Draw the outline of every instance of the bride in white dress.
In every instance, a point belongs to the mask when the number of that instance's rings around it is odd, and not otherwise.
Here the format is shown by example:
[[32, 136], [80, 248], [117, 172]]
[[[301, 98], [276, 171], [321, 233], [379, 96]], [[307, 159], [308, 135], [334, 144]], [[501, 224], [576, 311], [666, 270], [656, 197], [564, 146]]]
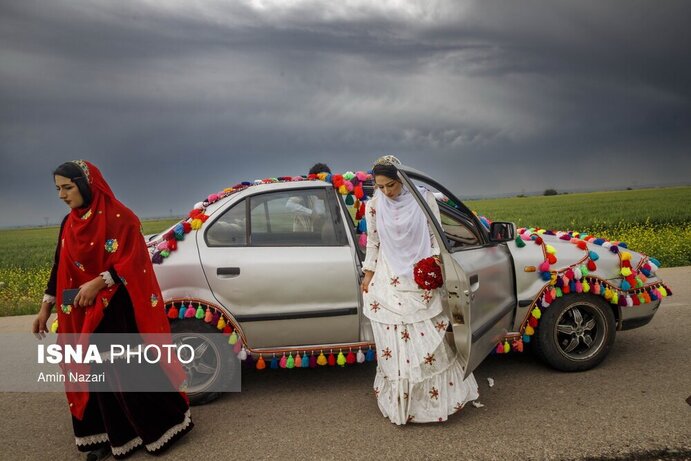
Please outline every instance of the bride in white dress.
[[[412, 194], [400, 181], [396, 165], [401, 163], [394, 157], [386, 156], [378, 160], [373, 169], [376, 192], [366, 205], [367, 232], [368, 236], [366, 258], [363, 267], [365, 274], [362, 284], [365, 315], [371, 320], [377, 351], [377, 368], [374, 390], [380, 410], [395, 424], [405, 424], [409, 422], [439, 422], [447, 420], [448, 416], [462, 409], [466, 403], [478, 398], [477, 383], [472, 374], [463, 381], [464, 370], [445, 338], [449, 320], [442, 308], [439, 289], [421, 290], [413, 279], [413, 266], [422, 259], [439, 255], [439, 245], [430, 229], [425, 215]], [[421, 190], [436, 219], [440, 219], [438, 205], [431, 191]]]

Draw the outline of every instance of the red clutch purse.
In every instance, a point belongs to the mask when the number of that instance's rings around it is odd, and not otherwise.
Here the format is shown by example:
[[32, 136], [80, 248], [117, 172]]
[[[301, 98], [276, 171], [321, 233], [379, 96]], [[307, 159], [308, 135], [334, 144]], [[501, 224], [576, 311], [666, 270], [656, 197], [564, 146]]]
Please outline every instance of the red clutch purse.
[[433, 257], [429, 257], [421, 260], [414, 265], [413, 272], [414, 279], [420, 289], [427, 290], [437, 289], [443, 285], [443, 280], [441, 268]]

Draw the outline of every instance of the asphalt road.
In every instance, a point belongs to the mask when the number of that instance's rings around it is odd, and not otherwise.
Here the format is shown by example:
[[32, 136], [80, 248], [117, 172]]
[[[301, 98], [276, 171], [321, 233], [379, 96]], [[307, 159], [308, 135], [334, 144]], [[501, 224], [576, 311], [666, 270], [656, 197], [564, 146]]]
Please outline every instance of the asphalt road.
[[[467, 407], [444, 424], [394, 426], [380, 415], [371, 388], [376, 368], [371, 364], [339, 369], [249, 371], [243, 375], [242, 393], [228, 394], [212, 404], [193, 408], [194, 429], [164, 457], [171, 460], [206, 459], [461, 459], [486, 460], [530, 459], [691, 459], [691, 405], [685, 401], [691, 396], [691, 337], [691, 267], [663, 269], [661, 275], [674, 291], [674, 296], [666, 299], [652, 323], [639, 329], [618, 333], [611, 355], [596, 369], [581, 373], [560, 373], [547, 368], [528, 353], [489, 357], [475, 372], [484, 408]], [[0, 459], [81, 459], [74, 446], [68, 409], [63, 394], [0, 393]], [[32, 317], [0, 318], [0, 332], [28, 330]], [[143, 452], [138, 452], [130, 459], [153, 459]], [[488, 376], [495, 380], [493, 388], [488, 387]]]

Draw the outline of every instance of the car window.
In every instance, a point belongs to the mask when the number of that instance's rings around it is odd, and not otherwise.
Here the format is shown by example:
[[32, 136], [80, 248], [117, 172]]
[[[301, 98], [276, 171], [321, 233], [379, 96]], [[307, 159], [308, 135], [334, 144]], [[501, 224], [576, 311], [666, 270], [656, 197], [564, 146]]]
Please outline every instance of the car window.
[[250, 198], [250, 245], [257, 246], [329, 246], [338, 245], [332, 212], [326, 204], [325, 189], [302, 189], [297, 190], [263, 194], [256, 195]]
[[245, 200], [236, 204], [222, 214], [223, 215], [213, 222], [207, 231], [205, 237], [208, 246], [243, 246], [247, 244], [246, 207], [246, 201]]
[[470, 224], [464, 222], [460, 219], [445, 212], [445, 207], [449, 206], [442, 202], [440, 204], [441, 223], [445, 234], [450, 243], [452, 248], [456, 248], [466, 246], [474, 246], [479, 245], [479, 241], [477, 237], [470, 229]]
[[451, 249], [456, 249], [466, 247], [473, 247], [481, 245], [480, 235], [474, 220], [466, 215], [465, 207], [457, 203], [443, 192], [438, 189], [435, 185], [419, 179], [413, 179], [413, 183], [419, 187], [423, 187], [432, 192], [438, 204], [441, 218], [441, 225], [445, 235], [447, 242]]

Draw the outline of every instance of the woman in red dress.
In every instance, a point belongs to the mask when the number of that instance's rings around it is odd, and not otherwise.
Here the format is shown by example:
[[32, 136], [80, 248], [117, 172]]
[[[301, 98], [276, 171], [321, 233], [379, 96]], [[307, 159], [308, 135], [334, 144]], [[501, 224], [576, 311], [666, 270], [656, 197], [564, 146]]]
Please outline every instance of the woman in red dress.
[[[62, 222], [51, 275], [39, 313], [33, 324], [33, 332], [42, 337], [48, 332], [47, 323], [54, 305], [58, 306], [58, 340], [68, 334], [114, 333], [169, 334], [170, 330], [160, 290], [141, 231], [141, 224], [134, 213], [117, 200], [98, 169], [91, 163], [79, 160], [62, 164], [53, 173], [59, 197], [72, 209]], [[142, 446], [150, 453], [159, 454], [193, 427], [186, 393], [179, 391], [185, 378], [184, 369], [174, 365], [156, 369], [170, 385], [170, 392], [96, 392], [85, 389], [66, 388], [77, 448], [88, 453], [87, 460], [103, 459], [112, 453], [116, 459], [126, 457]], [[72, 304], [63, 303], [63, 290], [80, 288]], [[110, 371], [115, 369], [115, 360]]]

